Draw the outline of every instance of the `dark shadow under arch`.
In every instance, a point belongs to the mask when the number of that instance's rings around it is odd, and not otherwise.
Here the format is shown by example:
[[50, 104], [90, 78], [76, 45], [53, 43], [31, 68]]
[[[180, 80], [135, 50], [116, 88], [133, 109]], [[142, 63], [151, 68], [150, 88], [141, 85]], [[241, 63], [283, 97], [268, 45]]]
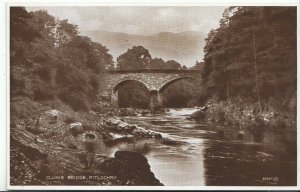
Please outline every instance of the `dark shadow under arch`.
[[199, 95], [198, 91], [199, 87], [197, 84], [198, 82], [196, 78], [188, 76], [184, 76], [186, 77], [179, 77], [175, 79], [167, 81], [164, 85], [162, 85], [159, 91], [160, 99], [161, 97], [161, 102], [164, 107], [171, 108], [181, 108], [195, 106], [197, 102], [197, 97], [198, 99]]
[[179, 77], [181, 78], [174, 79], [166, 83], [161, 87], [160, 86], [159, 92], [162, 93], [167, 87], [176, 82], [183, 79], [194, 79], [195, 81], [197, 80], [193, 77]]
[[117, 95], [117, 102], [119, 107], [124, 108], [132, 107], [135, 108], [147, 108], [149, 107], [150, 97], [150, 91], [146, 85], [142, 82], [137, 80], [130, 79], [119, 82], [115, 85], [113, 89], [113, 93], [111, 94]]
[[149, 88], [145, 85], [146, 84], [138, 80], [132, 79], [127, 79], [122, 81], [121, 81], [117, 83], [113, 86], [112, 90], [115, 94], [116, 90], [117, 92], [120, 86], [121, 87], [123, 85], [124, 85], [129, 82], [137, 82], [144, 86], [149, 92], [150, 92]]

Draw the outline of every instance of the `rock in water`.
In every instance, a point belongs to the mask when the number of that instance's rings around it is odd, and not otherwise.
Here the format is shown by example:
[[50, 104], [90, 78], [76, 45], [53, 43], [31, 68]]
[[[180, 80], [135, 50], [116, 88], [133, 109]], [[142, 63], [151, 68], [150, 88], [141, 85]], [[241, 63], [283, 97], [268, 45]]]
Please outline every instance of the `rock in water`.
[[117, 127], [118, 129], [123, 130], [127, 130], [129, 128], [129, 124], [125, 122], [122, 122], [118, 124]]
[[106, 167], [101, 167], [103, 168], [110, 174], [115, 175], [120, 179], [123, 181], [126, 180], [131, 182], [127, 182], [121, 184], [123, 185], [137, 185], [135, 184], [143, 185], [162, 185], [158, 179], [156, 179], [153, 173], [150, 169], [150, 165], [148, 164], [148, 160], [141, 154], [137, 152], [127, 151], [117, 151], [115, 154], [115, 158], [107, 160], [102, 164]]
[[116, 126], [121, 123], [123, 122], [121, 120], [116, 118], [117, 117], [112, 117], [114, 118], [109, 118], [107, 121], [108, 125]]
[[242, 140], [243, 140], [245, 133], [243, 130], [241, 130], [238, 132], [237, 139]]
[[197, 111], [192, 114], [191, 114], [190, 118], [193, 119], [198, 120], [196, 121], [201, 121], [205, 119], [206, 115], [206, 112], [201, 110], [200, 110], [198, 111]]
[[150, 169], [150, 165], [148, 164], [148, 160], [142, 155], [140, 153], [129, 151], [117, 151], [114, 156], [115, 156], [116, 159], [125, 162], [129, 165], [137, 166], [138, 167], [142, 167], [144, 169]]

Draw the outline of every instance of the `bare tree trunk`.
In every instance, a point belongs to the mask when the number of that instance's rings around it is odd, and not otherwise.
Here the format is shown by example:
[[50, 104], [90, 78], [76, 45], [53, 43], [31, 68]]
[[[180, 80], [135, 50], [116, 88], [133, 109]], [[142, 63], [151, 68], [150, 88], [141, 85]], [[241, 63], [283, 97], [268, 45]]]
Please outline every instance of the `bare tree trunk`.
[[227, 100], [230, 99], [230, 81], [231, 80], [227, 79], [226, 84], [226, 92]]
[[289, 65], [288, 64], [288, 58], [286, 54], [285, 56], [285, 66]]
[[259, 106], [260, 113], [262, 110], [262, 105], [260, 92], [259, 85], [258, 75], [257, 64], [256, 48], [256, 38], [254, 32], [253, 34], [253, 45], [254, 61], [254, 65], [255, 75], [255, 79], [256, 85], [257, 95]]
[[[278, 66], [275, 60], [274, 64], [275, 64], [274, 68], [275, 66], [274, 78], [275, 82], [276, 96], [278, 100], [279, 98], [279, 82], [277, 76], [278, 78]], [[269, 66], [269, 57], [267, 58], [268, 64]]]

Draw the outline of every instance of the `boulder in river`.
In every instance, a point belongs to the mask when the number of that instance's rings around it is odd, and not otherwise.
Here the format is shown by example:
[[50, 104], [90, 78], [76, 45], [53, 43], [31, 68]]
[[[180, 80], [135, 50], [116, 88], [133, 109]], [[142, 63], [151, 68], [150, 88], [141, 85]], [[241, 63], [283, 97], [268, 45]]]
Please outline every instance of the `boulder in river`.
[[200, 111], [197, 111], [192, 114], [191, 115], [189, 119], [194, 119], [198, 121], [200, 121], [204, 120], [206, 116], [206, 112], [202, 110], [198, 110]]
[[116, 126], [122, 122], [121, 120], [115, 117], [111, 118], [110, 118], [106, 121], [108, 125], [115, 126]]
[[255, 156], [258, 161], [266, 162], [267, 161], [272, 161], [276, 158], [275, 157], [274, 155], [263, 152], [261, 152], [257, 151]]
[[122, 122], [118, 124], [117, 127], [119, 130], [128, 130], [129, 126], [129, 124], [125, 122]]
[[127, 151], [117, 151], [114, 156], [115, 158], [110, 159], [105, 161], [101, 166], [101, 170], [102, 169], [106, 170], [108, 174], [115, 175], [120, 179], [127, 182], [120, 184], [124, 185], [136, 185], [136, 184], [148, 186], [158, 185], [162, 185], [159, 180], [155, 178], [154, 174], [151, 171], [150, 166], [147, 159], [141, 154], [137, 152]]
[[237, 139], [239, 140], [243, 140], [245, 133], [245, 131], [241, 130], [239, 132], [238, 130]]

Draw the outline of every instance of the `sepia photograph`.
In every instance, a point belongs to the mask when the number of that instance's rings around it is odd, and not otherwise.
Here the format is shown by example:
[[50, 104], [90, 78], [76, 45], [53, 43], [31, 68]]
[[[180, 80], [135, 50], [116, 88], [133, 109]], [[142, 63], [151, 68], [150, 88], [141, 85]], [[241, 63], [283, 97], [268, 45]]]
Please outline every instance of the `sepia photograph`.
[[133, 6], [115, 6], [99, 5], [95, 6], [59, 5], [35, 6], [28, 4], [22, 6], [8, 5], [9, 81], [9, 168], [8, 182], [10, 187], [43, 186], [98, 186], [154, 186], [241, 186], [276, 187], [297, 186], [297, 6]]

